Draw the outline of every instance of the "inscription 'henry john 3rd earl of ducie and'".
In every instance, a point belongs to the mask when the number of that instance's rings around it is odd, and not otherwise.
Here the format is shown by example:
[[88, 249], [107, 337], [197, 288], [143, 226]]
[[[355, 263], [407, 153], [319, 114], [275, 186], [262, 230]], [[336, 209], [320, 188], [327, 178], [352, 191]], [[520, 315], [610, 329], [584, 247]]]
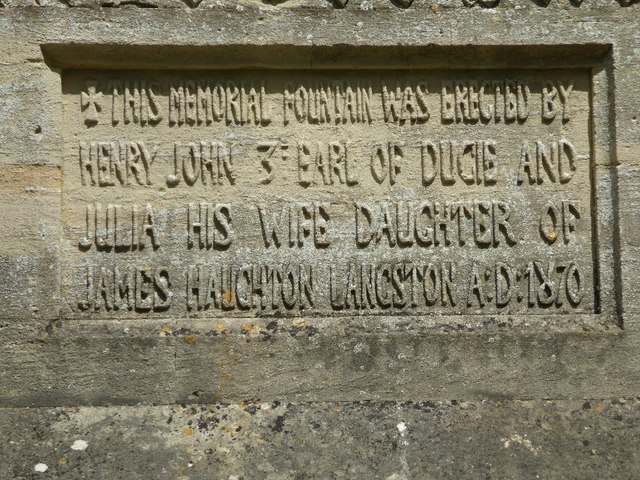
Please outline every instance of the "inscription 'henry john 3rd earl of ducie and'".
[[366, 314], [598, 313], [594, 260], [589, 129], [589, 79], [587, 71], [550, 70], [542, 72], [523, 71], [427, 72], [286, 72], [252, 71], [197, 73], [67, 71], [63, 76], [65, 134], [63, 216], [65, 222], [63, 287], [68, 317], [149, 315]]

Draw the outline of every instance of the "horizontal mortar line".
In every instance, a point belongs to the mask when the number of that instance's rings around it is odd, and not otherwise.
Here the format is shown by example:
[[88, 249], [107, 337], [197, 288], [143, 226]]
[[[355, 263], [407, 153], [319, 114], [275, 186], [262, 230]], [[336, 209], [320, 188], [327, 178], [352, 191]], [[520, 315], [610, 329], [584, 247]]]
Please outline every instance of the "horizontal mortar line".
[[[456, 325], [440, 325], [428, 327], [384, 325], [378, 326], [344, 325], [328, 326], [324, 328], [306, 324], [302, 326], [285, 326], [273, 331], [263, 331], [252, 333], [241, 331], [240, 326], [232, 326], [216, 335], [208, 335], [201, 325], [194, 325], [193, 330], [180, 325], [188, 331], [176, 334], [172, 332], [160, 336], [160, 338], [175, 339], [190, 335], [203, 335], [211, 337], [240, 336], [258, 339], [267, 332], [270, 336], [289, 335], [294, 332], [299, 332], [302, 338], [305, 333], [305, 328], [313, 327], [318, 329], [306, 336], [349, 336], [339, 331], [339, 327], [348, 329], [348, 334], [355, 334], [368, 337], [379, 337], [405, 335], [423, 336], [428, 334], [432, 337], [453, 335], [458, 336], [489, 336], [499, 334], [508, 335], [514, 338], [518, 336], [569, 335], [584, 337], [588, 334], [592, 337], [597, 336], [611, 336], [624, 334], [624, 330], [617, 325], [612, 324], [610, 329], [602, 329], [584, 330], [589, 325], [578, 325], [572, 328], [555, 325], [533, 326], [506, 326], [490, 329], [492, 326], [469, 326], [459, 330]], [[54, 331], [49, 337], [70, 338], [95, 338], [103, 341], [142, 338], [156, 338], [157, 334], [150, 332], [130, 332], [117, 335], [113, 332], [93, 331], [82, 332], [78, 331], [74, 332], [69, 336], [70, 332], [64, 331], [58, 334]], [[104, 326], [103, 324], [97, 324], [93, 326]]]
[[432, 403], [436, 406], [456, 406], [452, 402], [462, 402], [476, 404], [490, 403], [504, 405], [508, 403], [514, 404], [534, 401], [547, 402], [573, 402], [618, 400], [635, 401], [639, 398], [633, 396], [591, 397], [512, 397], [497, 394], [493, 397], [479, 398], [429, 398], [417, 400], [347, 400], [287, 401], [285, 397], [281, 397], [270, 400], [240, 400], [236, 402], [197, 402], [147, 403], [141, 402], [134, 404], [119, 403], [99, 404], [47, 404], [35, 406], [14, 406], [0, 405], [0, 411], [23, 410], [35, 411], [54, 408], [73, 409], [112, 409], [116, 408], [131, 409], [161, 409], [169, 407], [176, 407], [200, 405], [212, 405], [229, 406], [269, 404], [278, 401], [281, 405], [308, 406], [351, 405], [382, 405], [386, 404], [400, 406], [404, 404], [409, 405]]

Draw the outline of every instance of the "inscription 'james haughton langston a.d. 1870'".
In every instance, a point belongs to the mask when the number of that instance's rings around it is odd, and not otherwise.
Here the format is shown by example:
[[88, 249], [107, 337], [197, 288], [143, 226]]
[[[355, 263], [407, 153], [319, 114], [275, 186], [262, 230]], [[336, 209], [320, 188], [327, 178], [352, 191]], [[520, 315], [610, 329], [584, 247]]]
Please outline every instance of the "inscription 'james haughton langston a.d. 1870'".
[[65, 148], [63, 205], [65, 222], [63, 283], [68, 316], [189, 315], [227, 315], [399, 313], [405, 314], [590, 313], [597, 312], [597, 278], [594, 264], [588, 74], [582, 71], [366, 72], [247, 71], [183, 73], [69, 71], [64, 74]]

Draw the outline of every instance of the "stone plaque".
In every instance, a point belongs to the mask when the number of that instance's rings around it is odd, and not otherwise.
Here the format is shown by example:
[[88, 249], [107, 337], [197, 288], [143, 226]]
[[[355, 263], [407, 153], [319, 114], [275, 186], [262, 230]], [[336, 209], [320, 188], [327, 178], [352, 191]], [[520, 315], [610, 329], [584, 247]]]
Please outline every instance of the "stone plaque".
[[62, 72], [64, 131], [62, 218], [62, 294], [66, 316], [72, 317], [325, 315], [534, 314], [600, 313], [598, 251], [591, 137], [590, 74], [587, 69], [511, 70], [348, 70], [82, 71]]

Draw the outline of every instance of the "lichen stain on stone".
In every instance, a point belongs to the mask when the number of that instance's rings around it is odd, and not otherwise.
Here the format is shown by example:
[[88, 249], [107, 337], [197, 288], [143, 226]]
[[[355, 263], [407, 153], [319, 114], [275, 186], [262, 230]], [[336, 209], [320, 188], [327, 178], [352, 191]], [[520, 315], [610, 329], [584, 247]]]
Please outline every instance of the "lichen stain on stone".
[[241, 333], [251, 335], [256, 329], [256, 327], [252, 324], [246, 324], [242, 326]]
[[167, 336], [171, 334], [172, 332], [171, 328], [169, 326], [165, 326], [161, 328], [160, 333], [161, 336]]
[[502, 448], [507, 449], [513, 444], [521, 445], [524, 447], [536, 456], [537, 456], [538, 452], [542, 447], [540, 446], [534, 446], [532, 442], [528, 439], [526, 434], [523, 436], [515, 433], [508, 439], [504, 438], [500, 440], [504, 443]]
[[223, 294], [224, 298], [224, 299], [227, 303], [228, 304], [234, 304], [235, 302], [235, 296], [233, 290], [229, 289], [227, 290], [225, 290]]
[[197, 336], [195, 335], [186, 335], [185, 338], [185, 342], [190, 345], [191, 345], [195, 344], [197, 340]]
[[292, 327], [294, 328], [301, 329], [305, 327], [306, 326], [306, 322], [305, 319], [299, 318], [293, 318], [291, 322]]
[[75, 451], [81, 451], [86, 450], [88, 446], [88, 442], [84, 440], [80, 439], [74, 441], [70, 448]]
[[189, 427], [183, 429], [183, 434], [186, 436], [192, 436], [193, 434], [193, 429]]
[[224, 322], [217, 322], [215, 326], [216, 330], [221, 333], [225, 333], [227, 332], [227, 328]]

